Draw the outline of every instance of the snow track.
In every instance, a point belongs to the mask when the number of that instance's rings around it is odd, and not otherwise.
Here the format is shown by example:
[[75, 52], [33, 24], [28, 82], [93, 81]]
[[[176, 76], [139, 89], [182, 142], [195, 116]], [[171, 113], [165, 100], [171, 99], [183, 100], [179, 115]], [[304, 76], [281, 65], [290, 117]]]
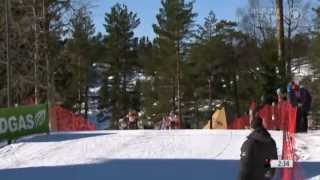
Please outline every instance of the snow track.
[[[45, 180], [68, 179], [82, 180], [89, 179], [110, 179], [114, 180], [123, 179], [153, 179], [157, 180], [170, 179], [174, 180], [181, 179], [187, 180], [226, 179], [235, 179], [237, 174], [239, 155], [241, 146], [246, 137], [251, 132], [248, 130], [162, 130], [158, 131], [154, 130], [133, 130], [131, 131], [107, 131], [54, 133], [50, 135], [42, 135], [23, 139], [14, 144], [6, 146], [0, 149], [0, 179], [8, 180], [33, 179], [47, 179]], [[271, 133], [277, 144], [279, 155], [281, 151], [282, 137], [282, 132], [271, 131]]]
[[[13, 144], [0, 149], [0, 169], [11, 168], [21, 168], [26, 167], [79, 164], [94, 163], [98, 160], [123, 159], [230, 159], [239, 160], [240, 149], [241, 145], [250, 131], [216, 130], [212, 131], [208, 130], [172, 130], [154, 131], [134, 130], [132, 131], [107, 131], [85, 132], [59, 133], [49, 135], [43, 135], [25, 139]], [[278, 143], [278, 147], [281, 147], [281, 132], [273, 132]]]

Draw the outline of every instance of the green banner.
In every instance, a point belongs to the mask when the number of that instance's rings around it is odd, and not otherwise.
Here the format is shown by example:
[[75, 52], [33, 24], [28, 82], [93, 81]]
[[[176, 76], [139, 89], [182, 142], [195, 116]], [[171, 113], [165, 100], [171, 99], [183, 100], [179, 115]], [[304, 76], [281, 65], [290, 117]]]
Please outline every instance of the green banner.
[[0, 109], [0, 140], [9, 139], [15, 139], [23, 136], [32, 134], [39, 133], [49, 132], [48, 120], [48, 116], [47, 105], [43, 104], [44, 105], [31, 106], [12, 108], [6, 108]]

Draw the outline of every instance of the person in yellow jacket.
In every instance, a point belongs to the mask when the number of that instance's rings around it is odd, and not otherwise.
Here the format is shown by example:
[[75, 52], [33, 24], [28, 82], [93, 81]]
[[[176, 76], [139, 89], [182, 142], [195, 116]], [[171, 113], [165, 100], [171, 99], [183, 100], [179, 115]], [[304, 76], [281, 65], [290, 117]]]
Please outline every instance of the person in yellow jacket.
[[225, 111], [224, 107], [220, 108], [218, 107], [216, 111], [212, 114], [212, 120], [210, 121], [209, 119], [209, 122], [205, 125], [204, 129], [210, 129], [210, 123], [211, 121], [212, 123], [212, 129], [227, 129], [227, 124]]

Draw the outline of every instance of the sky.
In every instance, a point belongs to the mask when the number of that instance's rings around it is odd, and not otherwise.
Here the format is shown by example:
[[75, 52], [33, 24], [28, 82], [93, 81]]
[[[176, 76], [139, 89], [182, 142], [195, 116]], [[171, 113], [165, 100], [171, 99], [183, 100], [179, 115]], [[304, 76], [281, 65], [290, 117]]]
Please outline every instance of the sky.
[[[103, 25], [104, 23], [104, 14], [110, 11], [110, 8], [117, 3], [122, 3], [127, 5], [129, 10], [137, 13], [139, 18], [141, 22], [139, 26], [135, 31], [135, 35], [139, 37], [146, 36], [152, 38], [156, 37], [153, 31], [152, 24], [156, 23], [156, 15], [159, 11], [161, 0], [91, 0], [90, 2], [93, 20], [96, 28], [96, 32], [100, 32], [104, 34], [105, 32]], [[204, 18], [208, 16], [211, 9], [214, 12], [219, 20], [224, 19], [237, 21], [236, 12], [238, 8], [245, 7], [247, 0], [196, 0], [194, 7], [194, 12], [198, 13], [198, 17], [196, 19], [196, 24], [202, 24]]]

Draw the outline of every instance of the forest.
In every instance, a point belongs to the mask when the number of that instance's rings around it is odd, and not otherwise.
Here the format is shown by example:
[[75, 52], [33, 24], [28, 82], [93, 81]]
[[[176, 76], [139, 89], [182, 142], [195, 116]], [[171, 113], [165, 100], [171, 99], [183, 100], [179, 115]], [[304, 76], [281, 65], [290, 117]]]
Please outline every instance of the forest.
[[[112, 115], [112, 121], [115, 122], [131, 110], [143, 112], [141, 118], [145, 121], [158, 122], [166, 114], [172, 111], [178, 113], [186, 127], [195, 128], [211, 117], [212, 109], [216, 104], [224, 103], [235, 117], [247, 113], [250, 103], [254, 100], [260, 102], [261, 96], [274, 96], [278, 88], [286, 89], [286, 85], [291, 81], [297, 81], [311, 92], [313, 98], [312, 113], [315, 119], [320, 120], [320, 81], [319, 77], [320, 63], [320, 5], [302, 0], [278, 0], [272, 1], [248, 0], [244, 7], [239, 7], [237, 12], [238, 22], [218, 18], [212, 10], [201, 25], [195, 22], [198, 13], [193, 10], [196, 1], [180, 0], [161, 0], [161, 6], [152, 27], [156, 38], [151, 38], [147, 36], [139, 37], [135, 35], [135, 29], [142, 24], [139, 14], [129, 9], [127, 5], [118, 3], [105, 11], [104, 32], [96, 32], [92, 17], [92, 1], [52, 0], [1, 0], [0, 5], [0, 108], [43, 103], [58, 104], [87, 117], [90, 110], [90, 89], [98, 86], [100, 90], [97, 98], [100, 110], [108, 110]], [[278, 20], [283, 19], [282, 40], [279, 47], [279, 33]], [[283, 14], [278, 14], [279, 2], [283, 4]], [[306, 68], [307, 74], [301, 73]]]

